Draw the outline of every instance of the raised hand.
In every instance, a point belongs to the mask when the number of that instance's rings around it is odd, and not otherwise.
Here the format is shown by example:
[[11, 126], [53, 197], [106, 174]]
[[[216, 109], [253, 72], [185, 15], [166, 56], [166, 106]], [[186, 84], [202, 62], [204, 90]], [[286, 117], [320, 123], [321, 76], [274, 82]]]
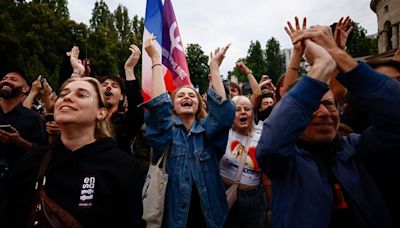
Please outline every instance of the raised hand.
[[243, 61], [238, 61], [237, 63], [236, 61], [236, 66], [244, 73], [247, 75], [248, 73], [252, 73], [251, 72], [248, 68], [244, 63]]
[[351, 23], [351, 20], [349, 16], [348, 16], [345, 18], [341, 17], [339, 21], [336, 25], [335, 32], [334, 34], [336, 43], [341, 49], [345, 49], [349, 34], [350, 34], [353, 29], [353, 28], [350, 23]]
[[312, 41], [308, 39], [304, 40], [305, 46], [305, 54], [307, 61], [312, 65], [309, 74], [312, 77], [325, 83], [329, 83], [332, 74], [336, 68], [336, 64], [332, 57], [324, 48]]
[[155, 43], [154, 41], [156, 37], [152, 35], [145, 41], [144, 46], [145, 50], [149, 56], [152, 60], [153, 64], [160, 64], [160, 62], [156, 62], [160, 60], [160, 54], [156, 47]]
[[141, 53], [140, 49], [134, 44], [131, 44], [129, 48], [129, 49], [131, 52], [131, 54], [126, 61], [124, 66], [126, 70], [129, 69], [133, 69], [136, 65], [140, 57]]
[[[297, 16], [295, 18], [295, 27], [297, 28], [293, 28], [292, 24], [288, 21], [287, 22], [287, 27], [285, 26], [284, 28], [287, 34], [288, 34], [292, 41], [293, 42], [294, 40], [305, 32], [307, 25], [307, 20], [305, 16], [303, 19], [302, 25], [300, 28], [299, 20]], [[304, 43], [302, 42], [296, 42], [298, 43], [293, 43], [294, 49], [296, 49], [302, 52], [304, 52]]]
[[73, 73], [76, 73], [82, 76], [84, 74], [85, 70], [85, 68], [82, 63], [80, 59], [79, 58], [79, 52], [80, 52], [78, 47], [77, 46], [73, 46], [70, 52], [67, 52], [66, 55], [70, 57], [70, 62], [73, 69]]
[[41, 83], [42, 76], [40, 74], [37, 79], [32, 83], [31, 90], [36, 93], [40, 91], [43, 87], [43, 85]]
[[215, 64], [219, 67], [221, 65], [227, 51], [231, 44], [227, 44], [226, 46], [221, 49], [222, 48], [217, 48], [214, 52], [213, 54], [211, 51], [210, 58], [210, 65]]
[[330, 27], [328, 26], [323, 26], [315, 25], [317, 26], [312, 26], [304, 32], [304, 33], [297, 37], [293, 40], [293, 44], [295, 44], [303, 40], [310, 39], [322, 47], [329, 51], [334, 49], [338, 47], [336, 43]]

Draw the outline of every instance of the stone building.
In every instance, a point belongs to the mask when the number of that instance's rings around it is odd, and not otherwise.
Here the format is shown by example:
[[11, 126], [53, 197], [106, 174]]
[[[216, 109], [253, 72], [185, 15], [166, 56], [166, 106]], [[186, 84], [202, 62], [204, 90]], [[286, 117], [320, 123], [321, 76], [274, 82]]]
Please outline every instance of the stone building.
[[371, 0], [370, 6], [373, 11], [377, 14], [378, 24], [378, 53], [392, 52], [400, 47], [400, 0]]

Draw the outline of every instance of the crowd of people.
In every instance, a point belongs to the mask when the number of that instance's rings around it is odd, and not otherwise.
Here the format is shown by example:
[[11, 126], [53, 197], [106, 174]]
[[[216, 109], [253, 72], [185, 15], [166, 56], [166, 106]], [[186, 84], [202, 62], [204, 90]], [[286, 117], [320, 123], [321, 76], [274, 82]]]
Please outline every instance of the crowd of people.
[[[58, 92], [54, 91], [44, 77], [39, 75], [32, 85], [21, 69], [10, 68], [0, 81], [0, 227], [46, 227], [32, 216], [42, 207], [36, 202], [37, 192], [46, 196], [74, 221], [73, 227], [147, 227], [143, 218], [142, 191], [149, 163], [155, 163], [165, 154], [168, 179], [161, 227], [400, 227], [399, 210], [400, 197], [394, 186], [400, 175], [400, 48], [393, 57], [372, 62], [357, 61], [346, 52], [346, 44], [352, 30], [350, 17], [342, 18], [332, 26], [307, 26], [306, 17], [300, 22], [296, 16], [293, 24], [289, 21], [285, 29], [293, 44], [293, 53], [285, 74], [281, 76], [275, 86], [267, 74], [262, 76], [259, 82], [243, 61], [235, 64], [246, 75], [251, 88], [251, 94], [242, 94], [242, 87], [235, 82], [223, 83], [219, 68], [231, 44], [215, 50], [210, 56], [209, 88], [206, 94], [200, 95], [193, 85], [184, 85], [169, 94], [164, 83], [161, 56], [151, 36], [143, 45], [152, 62], [151, 99], [144, 103], [134, 69], [141, 55], [140, 48], [133, 44], [129, 47], [131, 54], [124, 64], [125, 76], [105, 75], [99, 79], [85, 76], [85, 69], [79, 59], [79, 48], [74, 46], [67, 54], [73, 70], [70, 78], [63, 82]], [[299, 75], [300, 64], [304, 55], [310, 66], [306, 75]], [[237, 197], [235, 201], [227, 200], [227, 190], [237, 184]]]

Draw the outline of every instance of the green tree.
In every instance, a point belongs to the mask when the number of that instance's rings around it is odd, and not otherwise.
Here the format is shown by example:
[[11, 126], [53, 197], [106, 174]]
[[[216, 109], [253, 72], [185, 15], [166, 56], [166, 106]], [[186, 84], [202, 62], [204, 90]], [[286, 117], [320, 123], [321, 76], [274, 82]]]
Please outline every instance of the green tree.
[[[261, 45], [259, 41], [255, 41], [257, 42], [251, 42], [248, 52], [248, 54], [245, 61], [248, 68], [252, 70], [253, 74], [257, 81], [259, 81], [260, 80], [262, 75], [265, 74], [266, 70], [266, 62], [264, 58], [264, 52], [261, 47]], [[245, 80], [247, 81], [247, 76]]]
[[[260, 42], [257, 39], [255, 42], [251, 41], [247, 54], [247, 57], [244, 59], [238, 59], [238, 61], [243, 61], [249, 69], [251, 69], [256, 80], [258, 81], [260, 80], [262, 75], [265, 74], [266, 70], [266, 63], [264, 57], [264, 52], [262, 49]], [[242, 82], [247, 82], [248, 80], [246, 75], [239, 69], [235, 66], [233, 70], [228, 72], [229, 78], [233, 75], [237, 76], [239, 81]]]
[[118, 37], [117, 32], [114, 26], [114, 18], [109, 9], [106, 3], [102, 0], [100, 2], [96, 2], [93, 10], [92, 11], [92, 17], [90, 20], [90, 27], [92, 31], [89, 36], [89, 41], [88, 50], [90, 53], [91, 64], [92, 72], [93, 76], [109, 75], [110, 74], [116, 75], [119, 74], [119, 63], [117, 54], [118, 46]]
[[[142, 38], [143, 40], [144, 22], [144, 18], [142, 17], [139, 18], [136, 14], [132, 19], [131, 26], [133, 34], [133, 38], [132, 42], [140, 48], [142, 47], [142, 42], [143, 44]], [[135, 69], [135, 73], [137, 80], [141, 81], [141, 73], [142, 63], [142, 59], [140, 58]]]
[[355, 22], [352, 22], [353, 30], [352, 35], [350, 35], [347, 45], [347, 52], [353, 56], [354, 57], [359, 57], [363, 56], [374, 55], [378, 53], [377, 43], [377, 39], [373, 38], [372, 39], [367, 37], [366, 36], [367, 30]]
[[131, 27], [131, 23], [129, 17], [127, 8], [121, 5], [120, 4], [114, 12], [114, 22], [117, 34], [117, 53], [118, 69], [121, 75], [124, 71], [124, 64], [126, 60], [130, 54], [131, 53], [128, 48], [131, 43], [132, 43], [133, 39], [133, 35]]
[[5, 57], [1, 59], [2, 68], [10, 66], [17, 66], [25, 71], [30, 80], [36, 79], [38, 74], [42, 74], [50, 83], [53, 87], [56, 86], [59, 76], [59, 72], [63, 57], [65, 54], [65, 45], [70, 43], [70, 31], [65, 29], [69, 27], [69, 19], [65, 17], [60, 17], [48, 2], [43, 3], [38, 1], [27, 2], [19, 1], [20, 2], [8, 3], [8, 6], [0, 7], [7, 11], [1, 11], [0, 16], [1, 20], [0, 39], [1, 43], [0, 50], [3, 53], [7, 53]]
[[279, 78], [281, 74], [285, 71], [284, 66], [284, 58], [282, 54], [281, 54], [279, 41], [272, 37], [267, 41], [265, 54], [266, 64], [266, 71], [267, 73], [273, 81], [275, 83]]
[[207, 90], [208, 88], [208, 76], [209, 72], [208, 61], [208, 56], [204, 54], [204, 52], [199, 44], [188, 44], [186, 48], [186, 55], [191, 81], [194, 86], [199, 86], [199, 89], [201, 93]]
[[96, 30], [97, 28], [102, 27], [112, 30], [114, 29], [113, 18], [111, 13], [106, 3], [102, 0], [99, 1], [101, 2], [97, 1], [96, 0], [95, 5], [92, 11], [92, 17], [90, 20], [90, 26], [92, 30]]

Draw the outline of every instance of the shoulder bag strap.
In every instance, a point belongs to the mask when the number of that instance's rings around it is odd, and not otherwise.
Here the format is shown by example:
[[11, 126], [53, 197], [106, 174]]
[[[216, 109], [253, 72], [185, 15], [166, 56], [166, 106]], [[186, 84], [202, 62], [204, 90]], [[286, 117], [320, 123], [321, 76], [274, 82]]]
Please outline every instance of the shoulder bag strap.
[[239, 184], [240, 182], [241, 177], [245, 162], [247, 158], [248, 150], [251, 139], [251, 137], [252, 136], [248, 135], [244, 149], [244, 154], [242, 156], [238, 169], [238, 171], [234, 184]]
[[37, 175], [35, 187], [35, 189], [38, 189], [39, 183], [40, 180], [41, 182], [41, 186], [44, 186], [45, 184], [46, 179], [45, 178], [45, 173], [47, 170], [48, 165], [53, 155], [53, 151], [51, 147], [45, 155], [41, 162], [41, 164], [38, 172]]

